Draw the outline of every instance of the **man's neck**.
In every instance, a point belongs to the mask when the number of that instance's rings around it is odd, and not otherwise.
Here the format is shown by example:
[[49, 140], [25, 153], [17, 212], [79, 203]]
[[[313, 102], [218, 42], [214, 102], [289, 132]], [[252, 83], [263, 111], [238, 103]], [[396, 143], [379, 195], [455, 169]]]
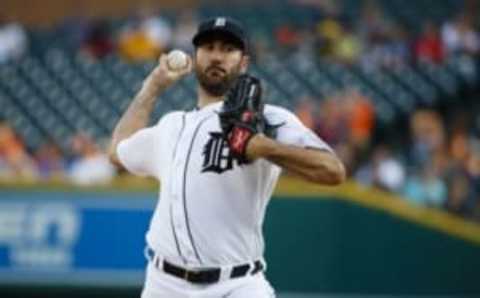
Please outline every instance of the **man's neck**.
[[198, 108], [202, 108], [212, 103], [218, 102], [223, 100], [223, 96], [214, 96], [205, 91], [203, 88], [199, 87], [198, 90]]

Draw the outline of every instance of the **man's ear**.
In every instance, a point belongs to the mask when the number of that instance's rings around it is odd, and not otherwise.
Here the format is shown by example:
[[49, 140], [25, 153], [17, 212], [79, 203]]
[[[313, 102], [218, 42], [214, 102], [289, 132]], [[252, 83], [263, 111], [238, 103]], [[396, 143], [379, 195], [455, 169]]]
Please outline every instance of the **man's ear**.
[[250, 61], [250, 56], [248, 55], [242, 55], [242, 57], [240, 63], [240, 69], [241, 73], [245, 73], [247, 72]]

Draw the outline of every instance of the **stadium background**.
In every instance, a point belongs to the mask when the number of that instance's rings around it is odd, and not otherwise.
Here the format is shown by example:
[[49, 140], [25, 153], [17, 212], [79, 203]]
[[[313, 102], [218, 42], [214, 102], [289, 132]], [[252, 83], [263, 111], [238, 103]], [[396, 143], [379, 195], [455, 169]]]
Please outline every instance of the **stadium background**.
[[[281, 297], [445, 296], [480, 296], [480, 157], [479, 68], [480, 62], [479, 1], [433, 0], [404, 1], [396, 0], [360, 1], [353, 0], [231, 1], [131, 1], [26, 1], [3, 0], [0, 4], [0, 297], [138, 297], [143, 273], [143, 237], [156, 197], [156, 183], [114, 172], [103, 153], [110, 132], [160, 53], [176, 47], [192, 52], [189, 42], [198, 20], [213, 15], [230, 15], [243, 21], [250, 32], [254, 50], [252, 72], [262, 78], [267, 88], [267, 101], [294, 110], [304, 123], [333, 145], [349, 169], [350, 182], [339, 188], [315, 187], [284, 175], [266, 216], [268, 276]], [[195, 81], [191, 76], [167, 92], [156, 107], [154, 119], [170, 109], [188, 109], [194, 107]]]

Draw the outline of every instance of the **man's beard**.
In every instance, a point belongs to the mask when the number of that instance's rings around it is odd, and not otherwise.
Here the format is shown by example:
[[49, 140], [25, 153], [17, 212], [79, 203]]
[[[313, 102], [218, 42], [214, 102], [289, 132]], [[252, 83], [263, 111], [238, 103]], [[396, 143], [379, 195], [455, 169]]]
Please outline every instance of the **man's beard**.
[[[231, 86], [235, 80], [240, 74], [240, 65], [238, 65], [228, 73], [223, 69], [217, 66], [208, 66], [205, 70], [201, 70], [199, 66], [195, 67], [195, 70], [198, 81], [202, 88], [208, 93], [214, 96], [221, 96], [225, 94]], [[212, 78], [209, 74], [209, 72], [217, 72], [217, 75], [224, 74], [220, 77]]]

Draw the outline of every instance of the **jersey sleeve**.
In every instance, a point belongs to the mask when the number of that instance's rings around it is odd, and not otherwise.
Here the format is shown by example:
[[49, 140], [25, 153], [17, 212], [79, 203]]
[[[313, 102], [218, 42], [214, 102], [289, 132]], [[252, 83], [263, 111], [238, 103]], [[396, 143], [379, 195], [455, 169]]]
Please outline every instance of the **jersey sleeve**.
[[166, 130], [165, 126], [169, 117], [167, 113], [155, 126], [142, 129], [138, 131], [128, 138], [121, 141], [117, 147], [117, 156], [122, 164], [130, 173], [141, 176], [151, 176], [160, 179], [162, 166], [160, 157], [161, 155], [160, 140], [164, 135]]
[[310, 129], [303, 125], [296, 115], [285, 109], [278, 107], [272, 107], [266, 111], [265, 115], [270, 124], [275, 125], [280, 125], [277, 132], [276, 140], [279, 142], [284, 144], [297, 146], [305, 148], [311, 148], [333, 152], [332, 148], [324, 141], [319, 137]]
[[157, 176], [154, 162], [148, 157], [156, 156], [156, 142], [154, 138], [155, 136], [156, 127], [151, 127], [149, 128], [141, 129], [128, 138], [120, 142], [117, 147], [117, 156], [124, 167], [133, 174], [141, 176]]

